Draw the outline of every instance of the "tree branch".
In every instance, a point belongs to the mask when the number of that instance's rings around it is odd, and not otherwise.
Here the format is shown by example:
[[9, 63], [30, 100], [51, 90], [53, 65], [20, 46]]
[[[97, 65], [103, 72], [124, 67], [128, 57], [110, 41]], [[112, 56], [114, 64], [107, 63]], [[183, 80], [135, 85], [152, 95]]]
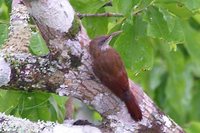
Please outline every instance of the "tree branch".
[[123, 14], [115, 13], [105, 13], [91, 14], [83, 14], [77, 13], [77, 16], [81, 19], [85, 17], [124, 17], [124, 15]]
[[27, 132], [36, 133], [40, 132], [41, 133], [45, 132], [46, 133], [50, 133], [55, 132], [53, 133], [68, 132], [75, 132], [84, 133], [88, 132], [97, 133], [101, 133], [101, 132], [98, 128], [91, 126], [87, 125], [83, 126], [77, 126], [73, 124], [75, 122], [71, 120], [67, 120], [62, 124], [57, 123], [40, 121], [36, 122], [32, 122], [28, 120], [14, 117], [12, 116], [8, 116], [2, 113], [0, 113], [0, 131], [3, 132]]

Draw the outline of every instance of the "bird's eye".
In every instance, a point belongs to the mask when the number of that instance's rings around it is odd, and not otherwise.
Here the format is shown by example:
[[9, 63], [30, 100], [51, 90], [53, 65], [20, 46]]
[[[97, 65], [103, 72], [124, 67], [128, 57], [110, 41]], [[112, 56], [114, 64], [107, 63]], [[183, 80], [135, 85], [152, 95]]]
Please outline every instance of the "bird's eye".
[[103, 45], [106, 41], [106, 39], [102, 39], [99, 44], [99, 45]]
[[104, 39], [105, 40], [101, 40], [101, 44], [104, 44], [106, 40]]

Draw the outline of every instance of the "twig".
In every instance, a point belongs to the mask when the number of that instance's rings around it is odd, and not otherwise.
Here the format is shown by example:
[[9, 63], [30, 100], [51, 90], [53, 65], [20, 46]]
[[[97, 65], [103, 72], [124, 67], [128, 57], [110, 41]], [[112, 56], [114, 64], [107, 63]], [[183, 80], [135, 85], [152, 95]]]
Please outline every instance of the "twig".
[[105, 13], [91, 14], [83, 14], [77, 13], [77, 16], [81, 19], [85, 17], [124, 17], [124, 15], [119, 13]]

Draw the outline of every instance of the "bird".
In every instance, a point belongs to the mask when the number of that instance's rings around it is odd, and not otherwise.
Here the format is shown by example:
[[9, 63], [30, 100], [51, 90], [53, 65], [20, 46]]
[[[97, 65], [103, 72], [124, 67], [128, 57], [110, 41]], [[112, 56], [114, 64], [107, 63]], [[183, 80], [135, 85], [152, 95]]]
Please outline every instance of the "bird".
[[131, 117], [136, 121], [141, 121], [142, 119], [142, 112], [136, 98], [130, 88], [127, 73], [123, 62], [120, 56], [115, 49], [110, 46], [109, 44], [113, 37], [118, 35], [122, 32], [120, 31], [116, 31], [118, 32], [114, 32], [109, 35], [105, 35], [97, 37], [91, 40], [89, 44], [89, 52], [91, 56], [92, 62], [92, 69], [97, 78], [98, 77], [102, 84], [106, 86], [113, 93], [124, 102], [126, 106]]

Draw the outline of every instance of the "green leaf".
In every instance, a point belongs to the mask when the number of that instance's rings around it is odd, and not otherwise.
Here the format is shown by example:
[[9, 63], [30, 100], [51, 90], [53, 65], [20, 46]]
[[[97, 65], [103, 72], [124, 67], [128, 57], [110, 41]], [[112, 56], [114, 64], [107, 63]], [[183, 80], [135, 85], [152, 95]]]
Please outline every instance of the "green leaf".
[[165, 20], [166, 20], [168, 28], [169, 28], [169, 34], [167, 38], [166, 39], [169, 43], [174, 44], [183, 43], [185, 39], [183, 28], [184, 27], [181, 22], [183, 21], [179, 18], [173, 15], [169, 12], [166, 10], [162, 8], [160, 8], [160, 12], [161, 11], [163, 15]]
[[48, 100], [50, 96], [51, 95], [47, 93], [43, 93], [39, 92], [41, 93], [24, 93], [22, 97], [20, 98], [19, 107], [19, 114], [20, 114], [22, 118], [27, 118], [31, 120], [35, 121], [39, 119], [44, 120], [52, 120], [49, 111], [48, 104]]
[[5, 41], [5, 39], [9, 38], [8, 37], [8, 25], [6, 24], [0, 24], [0, 47], [2, 47], [2, 46]]
[[61, 107], [54, 98], [52, 95], [49, 99], [50, 106], [49, 104], [49, 106], [51, 110], [50, 113], [51, 111], [51, 115], [54, 119], [55, 120], [56, 120], [60, 122], [62, 122], [64, 120], [65, 116], [65, 107], [64, 109], [65, 105], [64, 107], [65, 102], [64, 102], [61, 104], [63, 108], [61, 110]]
[[17, 111], [15, 110], [18, 105], [19, 100], [22, 94], [20, 93], [22, 92], [16, 91], [5, 91], [1, 90], [0, 93], [1, 91], [0, 104], [0, 112], [5, 112], [6, 114], [10, 114], [11, 112], [14, 113]]
[[[184, 39], [183, 25], [181, 25], [181, 23], [179, 19], [177, 18], [175, 18], [174, 23], [174, 27], [170, 29], [170, 32], [167, 40], [172, 43], [176, 44], [181, 43], [183, 43], [185, 38]], [[167, 22], [169, 22], [168, 20]]]
[[47, 47], [45, 42], [41, 36], [38, 32], [33, 32], [31, 37], [30, 44], [29, 48], [32, 54], [35, 55], [39, 56], [46, 55], [49, 53], [48, 47]]
[[[184, 73], [184, 70], [181, 74], [175, 72], [172, 74], [170, 74], [167, 80], [167, 84], [165, 90], [166, 95], [167, 97], [168, 107], [171, 108], [168, 112], [169, 115], [176, 120], [176, 122], [180, 123], [184, 123], [186, 120], [187, 116], [187, 112], [191, 111], [190, 110], [192, 89], [192, 78], [190, 74], [188, 73]], [[177, 102], [174, 102], [175, 101]]]
[[[48, 120], [62, 122], [64, 119], [65, 110], [65, 106], [64, 105], [65, 101], [64, 99], [60, 97], [54, 98], [57, 96], [51, 95], [53, 94], [38, 92], [34, 92], [36, 93], [23, 93], [23, 94], [20, 98], [19, 104], [18, 107], [18, 111], [19, 115], [23, 118], [27, 118], [32, 120], [35, 121], [39, 119], [42, 120]], [[57, 102], [58, 100], [58, 104]]]
[[174, 15], [181, 18], [186, 19], [192, 16], [193, 14], [193, 12], [187, 8], [184, 4], [180, 2], [175, 2], [174, 0], [168, 1], [168, 0], [165, 2], [160, 2], [158, 5], [164, 8]]
[[185, 39], [186, 43], [185, 41], [185, 46], [188, 52], [193, 60], [194, 63], [193, 72], [196, 76], [200, 77], [200, 60], [199, 62], [200, 56], [200, 43], [199, 39], [200, 37], [200, 33], [197, 31], [191, 28], [191, 27], [187, 22], [183, 22], [184, 29]]
[[102, 117], [101, 116], [98, 112], [94, 111], [93, 112], [93, 119], [97, 121], [102, 121]]
[[192, 77], [189, 68], [188, 70], [185, 64], [185, 60], [183, 54], [180, 49], [176, 49], [178, 50], [176, 52], [172, 51], [170, 53], [169, 48], [169, 46], [162, 42], [163, 44], [160, 45], [162, 49], [161, 48], [162, 51], [161, 52], [167, 62], [169, 76], [167, 78], [167, 83], [165, 88], [166, 100], [166, 104], [167, 102], [165, 109], [169, 111], [167, 112], [171, 117], [176, 119], [176, 122], [181, 123], [185, 122], [187, 117], [186, 115], [190, 108], [191, 102], [192, 89], [193, 81], [192, 83], [193, 78]]
[[199, 94], [200, 94], [200, 90], [199, 88], [200, 84], [199, 79], [195, 80], [194, 81], [194, 82], [192, 94], [192, 100], [191, 104], [192, 102], [190, 109], [190, 115], [189, 113], [190, 118], [189, 116], [190, 120], [192, 120], [199, 121], [200, 119], [200, 110], [199, 112], [200, 108], [199, 103], [200, 99]]
[[152, 67], [153, 63], [153, 50], [151, 44], [151, 40], [147, 37], [143, 37], [142, 35], [144, 34], [143, 31], [146, 28], [140, 27], [142, 22], [145, 26], [145, 22], [138, 18], [133, 19], [134, 23], [130, 21], [129, 20], [125, 22], [122, 28], [123, 32], [117, 39], [114, 46], [120, 54], [125, 63], [126, 67], [131, 70], [137, 75], [139, 73], [143, 70], [148, 70]]
[[101, 8], [108, 2], [110, 1], [108, 0], [100, 0], [102, 1], [96, 0], [70, 0], [70, 2], [75, 9], [77, 11], [81, 13], [95, 13]]
[[123, 13], [125, 15], [129, 14], [130, 15], [134, 6], [138, 1], [139, 3], [139, 0], [114, 0], [112, 1], [113, 7], [114, 8], [116, 12], [121, 13]]
[[140, 0], [140, 2], [135, 6], [134, 7], [133, 14], [137, 13], [143, 10], [149, 6], [152, 5], [155, 0]]
[[[87, 32], [91, 38], [93, 38], [97, 36], [104, 35], [108, 32], [108, 17], [91, 17], [89, 18], [84, 18], [82, 22], [83, 22], [83, 24], [87, 30]], [[98, 11], [99, 12], [101, 13], [105, 11], [103, 8]]]
[[200, 0], [179, 0], [184, 4], [185, 4], [186, 7], [192, 11], [196, 11], [200, 9]]
[[155, 61], [153, 69], [151, 71], [149, 81], [149, 89], [155, 90], [158, 86], [159, 87], [162, 82], [162, 77], [166, 72], [166, 65], [165, 67], [164, 63], [161, 59], [157, 58], [157, 61]]
[[114, 25], [110, 28], [109, 33], [109, 34], [113, 33], [113, 32], [121, 30], [121, 28], [125, 20], [125, 18], [123, 18], [119, 19], [116, 23], [111, 23]]
[[[115, 23], [115, 25], [109, 30], [108, 34], [110, 34], [114, 32], [119, 31], [121, 30], [122, 26], [123, 25], [125, 20], [127, 19], [123, 18], [121, 19], [117, 21], [119, 22]], [[113, 46], [117, 38], [113, 38], [110, 43], [111, 46]]]
[[200, 29], [200, 14], [197, 14], [193, 16], [189, 19], [189, 22], [193, 29], [194, 29], [199, 31]]
[[0, 18], [6, 20], [10, 19], [9, 18], [9, 16], [8, 7], [5, 5], [7, 4], [3, 2], [0, 7]]
[[146, 20], [148, 23], [147, 31], [147, 35], [154, 38], [167, 39], [168, 35], [169, 35], [169, 31], [168, 26], [166, 20], [165, 20], [163, 15], [159, 10], [157, 7], [152, 7], [152, 6], [148, 8], [147, 13]]
[[192, 123], [191, 121], [189, 125], [187, 125], [187, 127], [185, 129], [187, 133], [199, 133], [200, 131], [200, 122], [198, 122], [192, 121]]

